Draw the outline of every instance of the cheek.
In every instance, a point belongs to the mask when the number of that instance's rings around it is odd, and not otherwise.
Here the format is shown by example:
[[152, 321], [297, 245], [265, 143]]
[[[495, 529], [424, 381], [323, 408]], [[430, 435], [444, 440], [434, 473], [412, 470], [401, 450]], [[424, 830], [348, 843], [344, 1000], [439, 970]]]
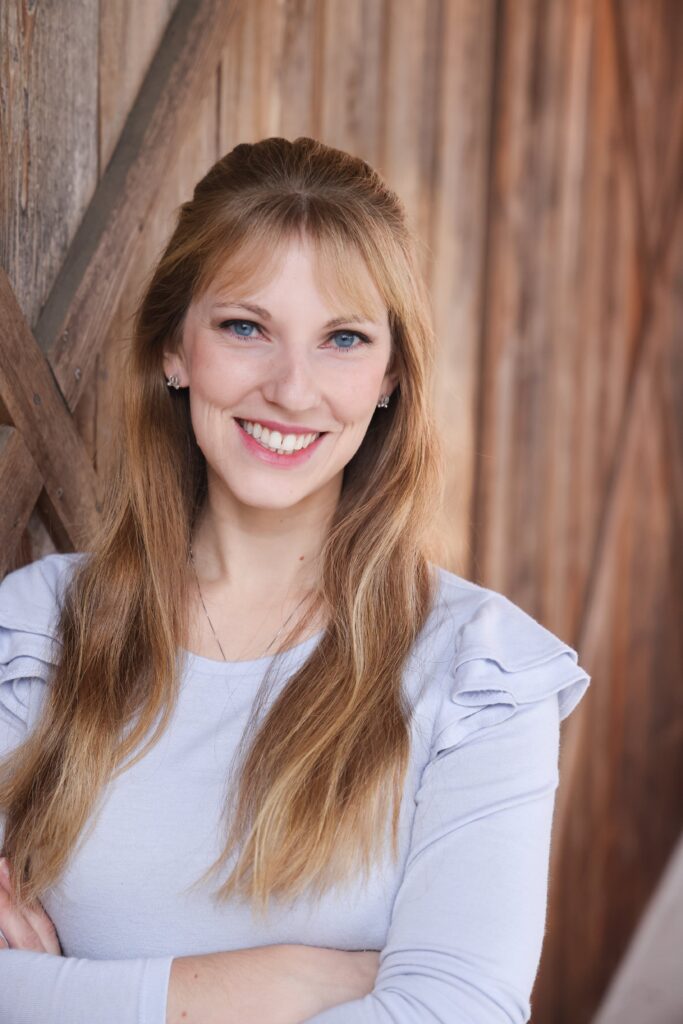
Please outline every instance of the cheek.
[[209, 404], [219, 409], [228, 407], [254, 386], [255, 374], [248, 360], [229, 360], [221, 356], [220, 352], [210, 351], [198, 352], [192, 364], [190, 389], [196, 399]]
[[364, 373], [356, 375], [349, 375], [349, 379], [344, 381], [344, 387], [337, 387], [335, 397], [336, 412], [340, 422], [352, 425], [357, 423], [366, 426], [374, 411], [378, 398], [382, 377], [371, 374]]

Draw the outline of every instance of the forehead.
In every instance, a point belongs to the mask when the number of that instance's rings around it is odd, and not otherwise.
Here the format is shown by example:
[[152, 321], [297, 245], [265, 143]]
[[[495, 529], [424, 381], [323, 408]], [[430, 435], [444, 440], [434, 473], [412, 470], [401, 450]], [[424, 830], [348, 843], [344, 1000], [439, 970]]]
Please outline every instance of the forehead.
[[327, 244], [307, 237], [294, 237], [269, 246], [247, 241], [205, 274], [201, 295], [209, 297], [226, 294], [234, 301], [257, 297], [278, 277], [288, 256], [303, 253], [311, 257], [315, 283], [330, 309], [343, 316], [350, 312], [377, 323], [387, 323], [387, 308], [377, 284], [370, 273], [366, 262], [359, 250], [349, 244], [343, 246]]

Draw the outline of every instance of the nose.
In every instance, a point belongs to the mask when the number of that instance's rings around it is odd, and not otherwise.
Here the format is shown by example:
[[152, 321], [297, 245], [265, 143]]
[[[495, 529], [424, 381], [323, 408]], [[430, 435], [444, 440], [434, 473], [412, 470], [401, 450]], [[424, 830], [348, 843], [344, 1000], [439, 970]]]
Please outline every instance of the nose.
[[292, 410], [306, 410], [317, 406], [319, 399], [319, 390], [309, 352], [301, 345], [280, 345], [270, 360], [262, 389], [265, 397], [270, 403]]

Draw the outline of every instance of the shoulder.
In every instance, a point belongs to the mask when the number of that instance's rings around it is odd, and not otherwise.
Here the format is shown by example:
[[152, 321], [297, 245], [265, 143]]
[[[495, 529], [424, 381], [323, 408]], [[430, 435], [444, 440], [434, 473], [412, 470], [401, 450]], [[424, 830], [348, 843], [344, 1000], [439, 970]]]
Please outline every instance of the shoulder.
[[591, 678], [578, 662], [578, 652], [502, 593], [476, 584], [439, 566], [433, 566], [438, 582], [435, 602], [427, 631], [442, 650], [440, 661], [445, 670], [441, 674], [441, 703], [435, 724], [432, 750], [437, 751], [457, 744], [471, 733], [514, 716], [526, 707], [553, 699], [558, 721], [565, 719], [584, 696]]
[[49, 632], [53, 631], [64, 586], [76, 565], [87, 555], [83, 552], [51, 553], [7, 574], [0, 582], [0, 624], [6, 628], [44, 629]]
[[0, 582], [0, 721], [12, 727], [25, 726], [30, 718], [36, 690], [49, 681], [52, 668], [58, 661], [60, 644], [56, 633], [63, 589], [72, 571], [86, 554], [81, 552], [70, 553], [52, 553], [7, 574]]

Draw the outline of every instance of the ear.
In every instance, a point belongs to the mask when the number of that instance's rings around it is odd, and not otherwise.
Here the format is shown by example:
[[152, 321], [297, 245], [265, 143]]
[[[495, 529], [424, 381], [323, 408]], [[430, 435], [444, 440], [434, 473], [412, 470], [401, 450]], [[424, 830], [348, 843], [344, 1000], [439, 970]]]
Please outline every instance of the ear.
[[177, 352], [171, 352], [164, 349], [163, 358], [163, 364], [164, 374], [168, 378], [175, 373], [179, 376], [181, 386], [187, 386], [188, 384], [186, 368], [182, 350]]
[[391, 396], [399, 382], [400, 376], [397, 370], [397, 351], [392, 342], [391, 353], [386, 368], [385, 374], [383, 378], [381, 394], [383, 394]]
[[399, 382], [399, 377], [397, 373], [386, 373], [383, 379], [381, 394], [391, 395]]

